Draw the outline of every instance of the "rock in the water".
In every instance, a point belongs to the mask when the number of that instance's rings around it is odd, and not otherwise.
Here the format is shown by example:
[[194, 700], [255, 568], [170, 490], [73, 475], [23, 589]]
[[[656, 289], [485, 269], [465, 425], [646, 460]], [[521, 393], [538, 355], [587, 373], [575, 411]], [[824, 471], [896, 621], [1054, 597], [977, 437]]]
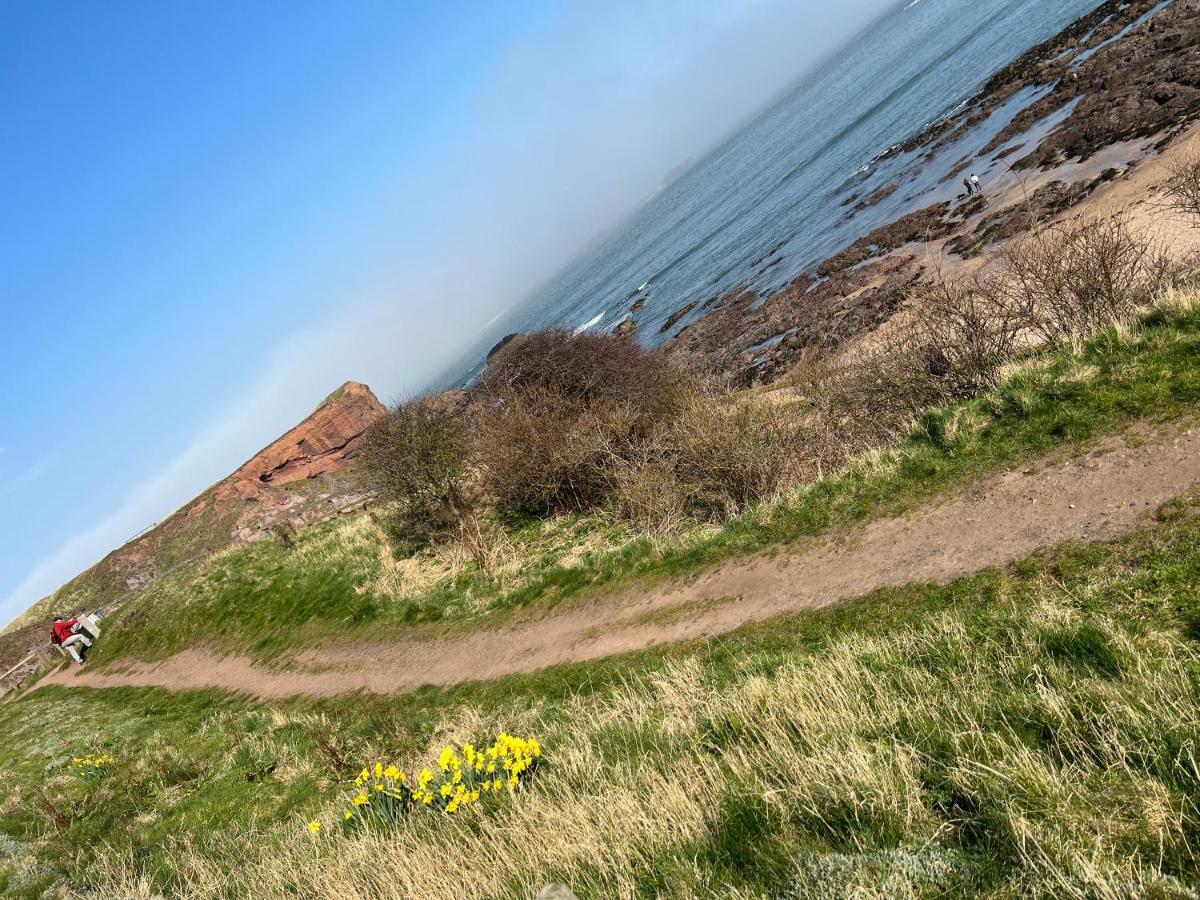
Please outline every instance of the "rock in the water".
[[486, 355], [486, 361], [490, 362], [497, 354], [511, 343], [516, 340], [524, 337], [524, 333], [516, 332], [505, 336], [492, 347]]

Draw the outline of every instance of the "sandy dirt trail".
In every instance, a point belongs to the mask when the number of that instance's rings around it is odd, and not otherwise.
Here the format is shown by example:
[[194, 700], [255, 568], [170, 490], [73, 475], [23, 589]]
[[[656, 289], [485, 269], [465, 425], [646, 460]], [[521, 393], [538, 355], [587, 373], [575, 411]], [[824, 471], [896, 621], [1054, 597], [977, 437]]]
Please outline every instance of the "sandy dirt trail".
[[877, 520], [846, 536], [775, 556], [734, 560], [684, 585], [669, 585], [639, 594], [626, 592], [524, 622], [427, 641], [404, 639], [385, 646], [355, 644], [303, 652], [294, 671], [278, 672], [257, 667], [248, 658], [188, 650], [158, 663], [133, 666], [119, 672], [66, 668], [39, 683], [86, 687], [155, 686], [177, 690], [215, 687], [268, 699], [299, 695], [324, 697], [356, 691], [395, 695], [426, 684], [447, 685], [533, 671], [561, 663], [590, 660], [664, 643], [721, 634], [746, 623], [858, 597], [882, 587], [929, 581], [942, 582], [992, 566], [1003, 565], [1039, 549], [1074, 539], [1105, 539], [1118, 536], [1145, 521], [1160, 505], [1200, 484], [1200, 429], [1128, 443], [1112, 438], [1080, 458], [1045, 459], [973, 485], [971, 490], [930, 504], [904, 516]]

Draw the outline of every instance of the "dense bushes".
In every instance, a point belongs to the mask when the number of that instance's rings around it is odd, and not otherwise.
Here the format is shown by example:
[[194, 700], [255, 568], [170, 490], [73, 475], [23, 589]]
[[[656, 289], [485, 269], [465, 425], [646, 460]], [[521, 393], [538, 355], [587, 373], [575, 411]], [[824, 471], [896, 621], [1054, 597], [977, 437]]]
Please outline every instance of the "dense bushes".
[[719, 522], [791, 484], [797, 471], [799, 442], [795, 422], [768, 404], [693, 391], [674, 417], [648, 442], [618, 461], [611, 501], [619, 517], [649, 531], [668, 530], [680, 522]]
[[687, 520], [716, 521], [774, 492], [788, 479], [791, 437], [783, 423], [765, 407], [710, 394], [662, 357], [623, 337], [549, 330], [516, 339], [499, 352], [461, 405], [426, 396], [400, 405], [368, 432], [361, 456], [367, 484], [395, 506], [404, 529], [427, 537], [448, 533], [479, 535], [480, 504], [503, 519], [608, 509], [613, 515], [654, 531]]
[[854, 454], [886, 445], [910, 429], [927, 409], [998, 387], [1005, 364], [1036, 346], [1074, 342], [1127, 319], [1181, 275], [1179, 269], [1148, 240], [1135, 235], [1122, 218], [1076, 219], [1056, 224], [1008, 244], [997, 266], [957, 278], [938, 278], [915, 287], [904, 312], [850, 351], [806, 361], [770, 397], [715, 389], [672, 366], [667, 357], [620, 336], [549, 330], [513, 339], [492, 357], [479, 383], [454, 405], [444, 398], [423, 398], [401, 405], [369, 432], [362, 455], [370, 486], [396, 505], [405, 528], [429, 536], [448, 532], [471, 538], [472, 555], [484, 561], [490, 522], [601, 510], [649, 532], [691, 522], [718, 522], [797, 483], [840, 468]]
[[611, 334], [573, 333], [559, 329], [548, 329], [512, 339], [489, 362], [474, 393], [488, 402], [519, 402], [521, 398], [554, 396], [577, 407], [590, 409], [621, 408], [628, 410], [640, 425], [651, 424], [674, 414], [690, 382], [662, 356], [644, 349], [637, 342]]
[[502, 511], [523, 515], [588, 510], [607, 501], [614, 489], [618, 471], [658, 439], [681, 412], [693, 388], [689, 380], [658, 355], [645, 351], [637, 343], [615, 336], [547, 330], [511, 342], [490, 363], [475, 393], [481, 406], [476, 445], [486, 489]]

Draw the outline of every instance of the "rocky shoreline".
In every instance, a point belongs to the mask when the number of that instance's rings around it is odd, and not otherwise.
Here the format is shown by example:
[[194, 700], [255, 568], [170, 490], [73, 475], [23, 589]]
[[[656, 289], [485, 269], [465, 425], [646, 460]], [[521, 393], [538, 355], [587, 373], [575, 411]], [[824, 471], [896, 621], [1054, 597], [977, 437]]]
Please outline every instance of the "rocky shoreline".
[[[880, 326], [899, 308], [913, 283], [927, 277], [931, 267], [959, 264], [1082, 203], [1106, 183], [1125, 176], [1142, 160], [1136, 155], [1079, 180], [1065, 180], [1103, 151], [1142, 138], [1154, 138], [1149, 154], [1160, 152], [1200, 116], [1200, 5], [1193, 0], [1109, 0], [1050, 39], [1034, 47], [994, 75], [970, 103], [875, 159], [923, 149], [927, 161], [1022, 92], [1040, 93], [976, 154], [960, 161], [942, 183], [986, 158], [1003, 159], [1010, 180], [1036, 173], [1044, 183], [1011, 203], [998, 192], [929, 205], [870, 232], [768, 296], [745, 290], [687, 303], [674, 310], [660, 334], [699, 308], [702, 314], [664, 344], [664, 351], [688, 367], [716, 373], [743, 385], [769, 383], [808, 355], [840, 346]], [[865, 197], [853, 194], [843, 202], [850, 217], [892, 195], [899, 185], [889, 184]], [[1066, 114], [1033, 148], [1006, 146], [1052, 116]], [[623, 333], [633, 333], [636, 309], [621, 324]], [[769, 268], [778, 247], [759, 258]]]

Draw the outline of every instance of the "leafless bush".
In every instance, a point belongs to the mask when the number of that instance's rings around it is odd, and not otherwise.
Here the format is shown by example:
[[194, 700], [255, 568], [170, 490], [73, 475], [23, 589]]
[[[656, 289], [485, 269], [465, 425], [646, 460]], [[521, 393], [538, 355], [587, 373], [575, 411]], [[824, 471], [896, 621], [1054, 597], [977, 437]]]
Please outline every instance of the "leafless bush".
[[636, 417], [653, 421], [673, 414], [678, 408], [681, 396], [690, 386], [690, 379], [673, 366], [660, 354], [648, 351], [632, 339], [610, 334], [574, 333], [559, 329], [549, 329], [516, 338], [505, 347], [488, 363], [476, 391], [477, 395], [494, 400], [504, 400], [521, 395], [551, 395], [562, 398], [580, 408], [624, 406]]
[[1200, 227], [1200, 156], [1193, 156], [1173, 167], [1166, 185], [1167, 203], [1169, 207], [1191, 218], [1195, 226]]
[[1149, 303], [1167, 284], [1175, 268], [1166, 253], [1150, 239], [1133, 233], [1124, 219], [1118, 216], [1097, 219], [1077, 218], [1054, 225], [1011, 243], [1003, 254], [1010, 274], [1006, 285], [1011, 308], [1028, 318], [1037, 334], [1052, 346], [1093, 334], [1115, 322], [1127, 320], [1136, 309]]
[[539, 514], [560, 511], [585, 511], [605, 505], [622, 518], [650, 531], [670, 530], [683, 520], [718, 520], [773, 493], [790, 478], [791, 442], [785, 425], [770, 408], [758, 403], [735, 404], [729, 397], [626, 339], [599, 335], [573, 335], [554, 330], [512, 342], [494, 360], [475, 392], [482, 408], [477, 443], [485, 487], [501, 509]]
[[502, 511], [537, 515], [565, 511], [583, 511], [603, 502], [611, 486], [611, 457], [618, 447], [638, 444], [636, 420], [624, 406], [586, 404], [540, 389], [511, 394], [486, 411], [481, 420], [477, 443], [486, 489]]
[[450, 400], [442, 396], [424, 396], [398, 405], [369, 428], [364, 436], [359, 471], [364, 482], [383, 499], [396, 504], [399, 521], [408, 536], [424, 538], [453, 531], [472, 510], [466, 424]]
[[987, 273], [967, 278], [939, 279], [919, 287], [912, 297], [911, 320], [888, 350], [893, 355], [912, 356], [909, 366], [923, 365], [926, 374], [939, 381], [946, 399], [967, 397], [996, 386], [1001, 368], [1012, 358], [1020, 332], [1031, 323], [1023, 305], [1011, 303], [998, 278]]
[[613, 511], [620, 517], [649, 531], [668, 531], [683, 521], [720, 522], [756, 502], [767, 499], [796, 480], [798, 469], [794, 421], [771, 405], [755, 400], [733, 401], [729, 397], [696, 392], [656, 439], [614, 463]]
[[612, 509], [616, 517], [643, 531], [654, 533], [670, 533], [689, 520], [687, 491], [679, 481], [670, 457], [657, 448], [646, 446], [620, 463], [615, 470], [611, 499]]
[[696, 517], [717, 520], [771, 496], [793, 480], [797, 469], [795, 423], [777, 408], [761, 401], [732, 402], [726, 398], [696, 395], [674, 422], [663, 440], [674, 459], [676, 478], [685, 487], [689, 512]]
[[485, 485], [501, 510], [537, 514], [591, 509], [607, 501], [614, 488], [617, 470], [627, 461], [638, 459], [641, 447], [654, 440], [679, 413], [694, 388], [689, 379], [671, 367], [663, 357], [645, 350], [635, 342], [615, 336], [548, 331], [532, 334], [508, 345], [488, 367], [475, 393], [482, 406], [477, 444]]
[[920, 412], [947, 399], [946, 385], [938, 373], [943, 359], [933, 349], [915, 344], [907, 334], [900, 334], [850, 358], [840, 357], [813, 363], [798, 378], [798, 387], [810, 409], [805, 437], [806, 451], [820, 470], [827, 471], [838, 467], [854, 454], [889, 443], [907, 430]]

